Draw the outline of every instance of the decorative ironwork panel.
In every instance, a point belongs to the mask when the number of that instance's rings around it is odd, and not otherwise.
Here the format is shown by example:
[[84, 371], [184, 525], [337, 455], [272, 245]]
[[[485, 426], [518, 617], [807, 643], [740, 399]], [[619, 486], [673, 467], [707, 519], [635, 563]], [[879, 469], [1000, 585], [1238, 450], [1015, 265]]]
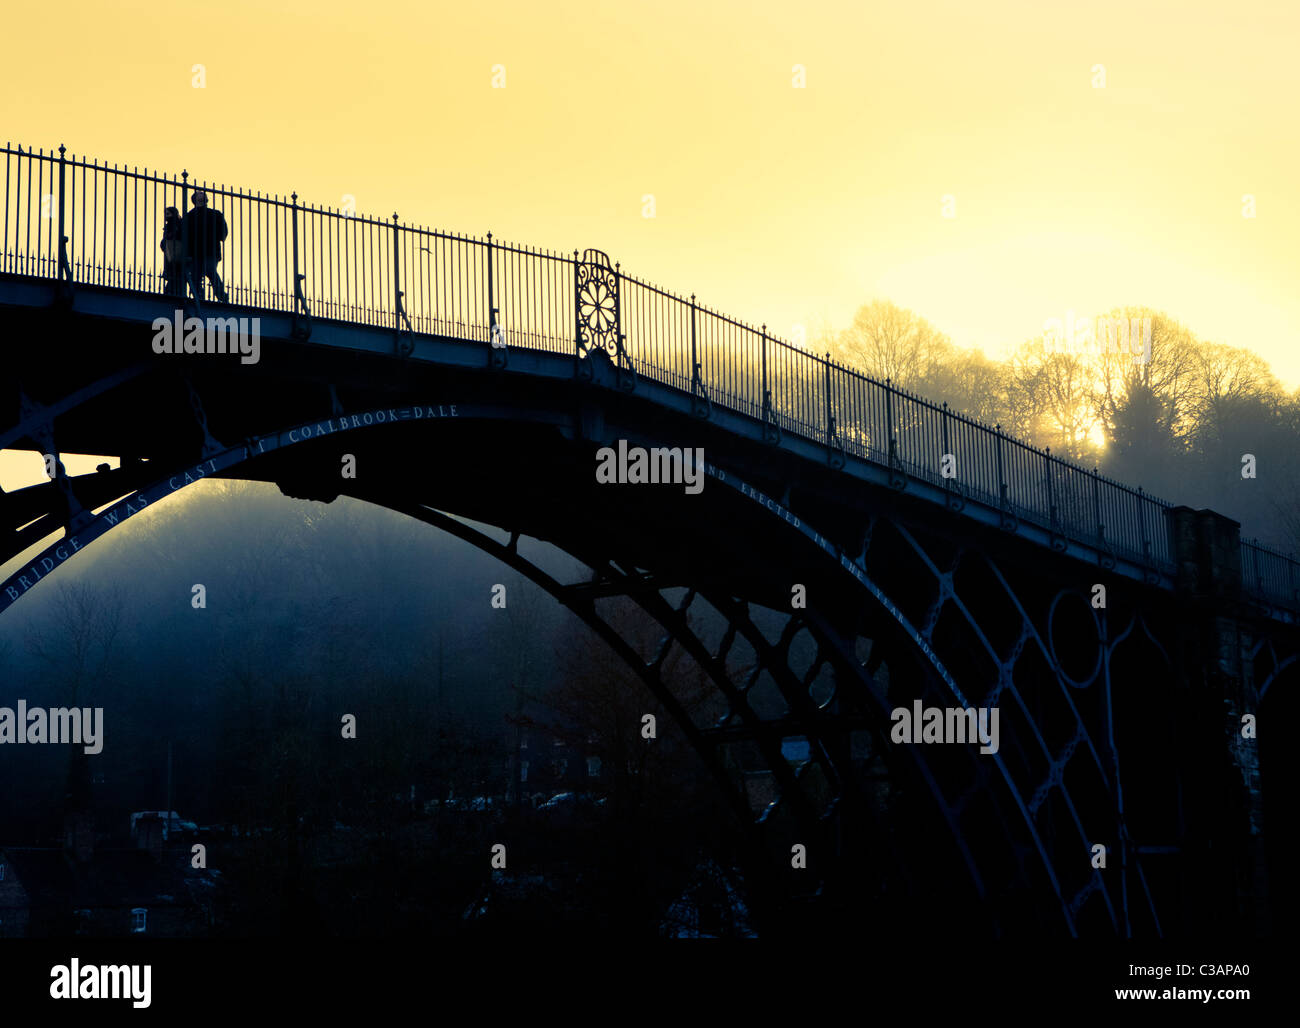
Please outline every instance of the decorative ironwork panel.
[[576, 281], [576, 299], [578, 346], [585, 353], [597, 348], [603, 349], [613, 358], [621, 352], [619, 293], [618, 271], [611, 265], [607, 254], [595, 249], [587, 249], [577, 266]]

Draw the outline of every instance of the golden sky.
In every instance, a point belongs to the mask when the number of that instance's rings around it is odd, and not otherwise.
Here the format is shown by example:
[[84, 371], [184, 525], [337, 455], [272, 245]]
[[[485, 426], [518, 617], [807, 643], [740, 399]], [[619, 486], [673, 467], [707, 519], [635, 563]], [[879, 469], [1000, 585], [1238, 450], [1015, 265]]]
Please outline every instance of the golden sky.
[[[980, 345], [993, 355], [1042, 331], [1044, 321], [1134, 303], [1167, 310], [1201, 337], [1257, 350], [1290, 388], [1300, 384], [1300, 131], [1299, 3], [1006, 0], [895, 3], [656, 0], [652, 3], [496, 0], [489, 4], [237, 0], [211, 5], [71, 1], [7, 6], [0, 78], [0, 122], [9, 141], [175, 172], [336, 206], [351, 193], [360, 212], [567, 251], [597, 246], [634, 274], [790, 339], [796, 324], [846, 326], [858, 304], [882, 296], [918, 311], [962, 345]], [[494, 64], [505, 66], [505, 88], [492, 88]], [[1255, 197], [1255, 218], [1243, 218], [1243, 193]], [[654, 194], [655, 218], [643, 218], [643, 195]], [[192, 87], [193, 65], [204, 65], [205, 88]], [[806, 88], [794, 88], [795, 65], [803, 65]]]

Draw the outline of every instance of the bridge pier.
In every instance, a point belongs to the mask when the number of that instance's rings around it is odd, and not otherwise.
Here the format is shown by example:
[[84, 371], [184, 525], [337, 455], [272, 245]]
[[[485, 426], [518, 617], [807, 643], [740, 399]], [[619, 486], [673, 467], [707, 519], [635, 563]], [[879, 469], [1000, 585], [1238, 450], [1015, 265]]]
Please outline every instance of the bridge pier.
[[[1192, 931], [1266, 933], [1268, 884], [1262, 834], [1263, 810], [1259, 758], [1254, 729], [1243, 722], [1246, 715], [1257, 716], [1260, 703], [1252, 657], [1260, 631], [1243, 599], [1240, 523], [1215, 512], [1180, 506], [1168, 510], [1171, 550], [1176, 563], [1176, 584], [1183, 610], [1176, 665], [1181, 669], [1183, 692], [1191, 709], [1180, 719], [1189, 729], [1179, 746], [1185, 815], [1185, 895], [1205, 898], [1207, 905], [1222, 897], [1216, 909], [1204, 909], [1187, 925]], [[1221, 887], [1206, 888], [1213, 881]]]

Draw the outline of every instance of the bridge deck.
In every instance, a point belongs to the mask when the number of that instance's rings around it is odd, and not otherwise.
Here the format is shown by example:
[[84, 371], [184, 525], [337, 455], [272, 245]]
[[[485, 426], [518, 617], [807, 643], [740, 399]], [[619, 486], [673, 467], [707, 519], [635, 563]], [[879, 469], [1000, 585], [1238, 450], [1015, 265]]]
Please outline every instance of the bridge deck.
[[[1166, 513], [1172, 505], [948, 409], [700, 305], [628, 275], [597, 251], [566, 254], [457, 235], [298, 202], [204, 183], [211, 207], [222, 211], [230, 228], [220, 267], [231, 303], [212, 303], [210, 282], [196, 282], [203, 313], [222, 316], [254, 315], [287, 339], [311, 324], [313, 344], [388, 349], [392, 332], [417, 360], [433, 339], [572, 358], [603, 350], [626, 375], [667, 389], [660, 395], [758, 430], [767, 440], [866, 477], [876, 477], [1068, 553], [1168, 583], [1175, 570]], [[168, 282], [161, 241], [165, 208], [185, 210], [196, 181], [66, 156], [5, 146], [5, 204], [0, 220], [0, 302], [15, 307], [52, 303], [49, 286], [78, 312], [153, 320]], [[1256, 599], [1299, 609], [1297, 561], [1257, 543], [1241, 542], [1243, 588]]]

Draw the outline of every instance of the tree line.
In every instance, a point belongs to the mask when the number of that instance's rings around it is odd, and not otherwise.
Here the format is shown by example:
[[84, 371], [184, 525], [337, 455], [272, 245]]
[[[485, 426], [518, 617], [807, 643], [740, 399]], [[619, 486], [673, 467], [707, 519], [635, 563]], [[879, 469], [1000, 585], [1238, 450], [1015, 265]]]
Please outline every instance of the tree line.
[[919, 314], [880, 298], [860, 307], [849, 327], [823, 330], [818, 349], [876, 379], [903, 388], [1065, 457], [1176, 504], [1211, 508], [1243, 523], [1242, 535], [1300, 552], [1300, 390], [1287, 391], [1262, 357], [1250, 350], [1204, 339], [1166, 313], [1143, 307], [1114, 308], [1094, 323], [1121, 329], [1117, 332], [1046, 333], [1020, 343], [1005, 360], [992, 359], [978, 349], [961, 348]]

